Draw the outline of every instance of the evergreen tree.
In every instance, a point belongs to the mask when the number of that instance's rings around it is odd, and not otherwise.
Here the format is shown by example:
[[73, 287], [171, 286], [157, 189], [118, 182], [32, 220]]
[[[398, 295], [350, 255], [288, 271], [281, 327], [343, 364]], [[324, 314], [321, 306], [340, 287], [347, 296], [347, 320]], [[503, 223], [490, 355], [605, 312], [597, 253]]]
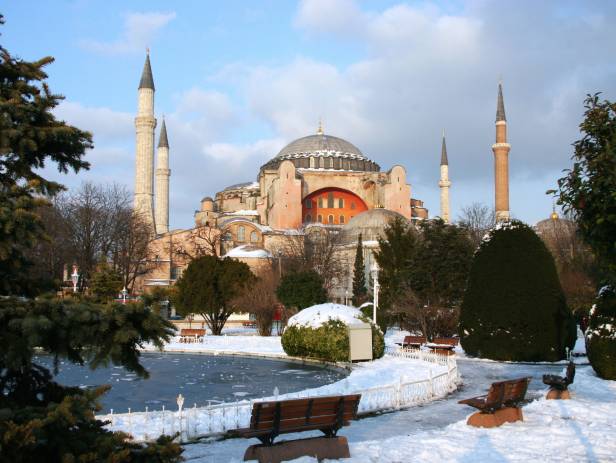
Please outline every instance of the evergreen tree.
[[280, 302], [289, 308], [295, 308], [299, 310], [318, 304], [323, 303], [327, 301], [327, 293], [324, 287], [324, 283], [320, 275], [313, 271], [303, 271], [285, 275], [281, 280], [279, 285], [276, 290], [276, 294]]
[[406, 293], [412, 292], [412, 297], [402, 302], [407, 306], [402, 308], [412, 326], [421, 329], [422, 333], [430, 339], [436, 336], [449, 336], [455, 332], [457, 323], [457, 310], [460, 306], [466, 285], [474, 250], [474, 245], [464, 228], [446, 224], [440, 219], [421, 221], [420, 232], [415, 252], [411, 259], [410, 276]]
[[115, 270], [110, 267], [105, 261], [101, 261], [98, 266], [98, 268], [91, 279], [89, 288], [92, 294], [93, 295], [100, 300], [105, 301], [117, 297], [122, 288], [122, 276]]
[[[108, 387], [91, 390], [63, 386], [53, 381], [50, 371], [36, 363], [33, 356], [42, 348], [55, 358], [56, 371], [62, 359], [92, 367], [110, 363], [121, 365], [145, 378], [148, 374], [139, 362], [139, 345], [146, 341], [161, 347], [173, 332], [173, 327], [140, 305], [118, 305], [102, 306], [72, 302], [1, 297], [0, 303], [0, 461], [24, 462], [41, 461], [51, 462], [96, 461], [137, 462], [170, 462], [180, 460], [181, 448], [168, 437], [160, 438], [156, 443], [144, 445], [131, 442], [127, 435], [106, 430], [103, 422], [96, 420], [92, 411], [100, 409], [97, 399]], [[48, 57], [32, 63], [14, 58], [0, 45], [0, 294], [37, 293], [37, 287], [28, 287], [26, 255], [38, 241], [45, 238], [41, 220], [37, 213], [48, 197], [55, 194], [64, 187], [41, 176], [41, 169], [50, 160], [62, 172], [87, 168], [88, 164], [81, 159], [91, 145], [91, 135], [54, 118], [52, 111], [62, 97], [50, 93], [43, 68], [54, 60]]]
[[365, 267], [363, 255], [363, 251], [362, 234], [359, 234], [354, 265], [353, 288], [353, 305], [358, 306], [365, 302], [367, 294], [365, 275]]
[[176, 285], [177, 291], [175, 298], [177, 312], [181, 315], [196, 313], [202, 315], [214, 335], [220, 335], [226, 322], [235, 309], [231, 302], [236, 298], [253, 282], [255, 278], [250, 269], [245, 263], [229, 258], [222, 259], [207, 255], [192, 260]]
[[417, 241], [417, 233], [406, 220], [398, 217], [391, 221], [384, 231], [384, 237], [379, 238], [379, 250], [375, 252], [375, 258], [379, 266], [379, 283], [381, 287], [379, 295], [379, 310], [390, 310], [410, 279], [412, 267], [412, 260], [416, 251]]
[[545, 245], [530, 227], [518, 221], [500, 224], [490, 232], [489, 240], [482, 243], [475, 255], [461, 309], [460, 322], [461, 345], [469, 356], [479, 356], [496, 360], [527, 361], [555, 361], [565, 358], [566, 348], [572, 348], [575, 341], [575, 324], [571, 313], [566, 304], [553, 259]]
[[[607, 100], [599, 101], [599, 94], [586, 96], [585, 105], [585, 118], [579, 126], [584, 137], [574, 143], [573, 167], [566, 176], [558, 180], [559, 190], [557, 203], [563, 205], [566, 213], [571, 213], [577, 223], [582, 237], [594, 251], [600, 263], [608, 274], [611, 283], [616, 283], [616, 103]], [[547, 193], [556, 193], [553, 189]]]
[[590, 321], [588, 330], [586, 332], [586, 345], [588, 358], [597, 375], [605, 379], [612, 380], [616, 380], [616, 291], [614, 287], [606, 286], [599, 292], [597, 300], [590, 312]]

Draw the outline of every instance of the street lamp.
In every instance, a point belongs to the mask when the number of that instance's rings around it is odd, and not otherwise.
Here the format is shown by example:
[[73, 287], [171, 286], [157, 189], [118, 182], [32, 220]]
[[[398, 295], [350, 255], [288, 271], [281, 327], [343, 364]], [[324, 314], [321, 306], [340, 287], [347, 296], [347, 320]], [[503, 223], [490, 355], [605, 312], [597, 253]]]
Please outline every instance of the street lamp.
[[283, 252], [279, 249], [277, 252], [278, 257], [279, 275], [279, 279], [283, 278], [282, 277], [282, 270], [281, 261]]
[[122, 304], [126, 304], [127, 296], [128, 296], [128, 292], [125, 286], [121, 291]]
[[374, 284], [373, 295], [373, 323], [376, 324], [377, 322], [377, 313], [379, 294], [379, 288], [380, 288], [378, 280], [379, 267], [376, 261], [374, 261], [371, 267], [371, 272], [373, 279]]
[[72, 268], [71, 280], [73, 285], [73, 292], [76, 293], [77, 291], [77, 286], [79, 279], [78, 267], [75, 263]]
[[348, 288], [345, 292], [345, 305], [349, 305], [349, 293]]

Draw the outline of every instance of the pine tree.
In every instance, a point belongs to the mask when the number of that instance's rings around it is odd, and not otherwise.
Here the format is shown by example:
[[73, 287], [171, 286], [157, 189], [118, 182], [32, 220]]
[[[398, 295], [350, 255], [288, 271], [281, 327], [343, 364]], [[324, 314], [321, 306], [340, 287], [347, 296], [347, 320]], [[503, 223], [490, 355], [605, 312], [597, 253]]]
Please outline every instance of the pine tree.
[[91, 279], [89, 288], [92, 294], [102, 301], [105, 301], [117, 297], [122, 287], [122, 276], [115, 270], [110, 267], [105, 261], [101, 261], [99, 264], [97, 269]]
[[[88, 364], [92, 368], [109, 363], [121, 365], [145, 378], [148, 374], [139, 362], [139, 345], [147, 341], [161, 347], [174, 331], [173, 326], [140, 305], [112, 305], [106, 306], [65, 301], [0, 297], [0, 461], [22, 462], [43, 461], [53, 462], [92, 461], [137, 462], [178, 462], [182, 449], [168, 437], [162, 437], [155, 443], [144, 445], [130, 441], [127, 435], [108, 431], [102, 422], [95, 419], [93, 410], [99, 410], [98, 398], [108, 388], [104, 387], [93, 390], [62, 386], [54, 381], [49, 370], [36, 363], [34, 356], [41, 348], [54, 357], [56, 371], [62, 359], [75, 363]], [[89, 164], [82, 160], [86, 149], [92, 146], [90, 134], [55, 119], [52, 110], [62, 98], [51, 93], [45, 81], [44, 67], [54, 60], [48, 57], [32, 63], [13, 58], [5, 48], [0, 48], [0, 294], [37, 293], [37, 287], [28, 287], [26, 254], [38, 240], [45, 239], [42, 222], [37, 213], [46, 198], [63, 189], [62, 185], [42, 178], [41, 169], [51, 161], [62, 172], [87, 168]]]
[[510, 223], [500, 224], [490, 232], [488, 241], [482, 243], [475, 255], [462, 305], [459, 326], [462, 346], [468, 355], [500, 360], [523, 361], [556, 361], [565, 358], [567, 348], [572, 348], [575, 341], [575, 325], [572, 314], [566, 305], [565, 297], [559, 282], [554, 260], [544, 244], [531, 228], [520, 222], [514, 221]]
[[612, 380], [616, 380], [616, 290], [610, 286], [605, 286], [601, 290], [593, 307], [590, 312], [590, 321], [588, 329], [586, 332], [586, 345], [588, 358], [597, 375], [605, 379]]
[[327, 298], [327, 293], [325, 289], [323, 280], [319, 274], [311, 270], [306, 271], [291, 273], [284, 276], [281, 280], [276, 292], [278, 299], [288, 308], [294, 308], [300, 310], [318, 304], [326, 302]]
[[353, 288], [353, 304], [357, 306], [361, 305], [366, 299], [367, 292], [365, 276], [365, 268], [363, 254], [362, 234], [359, 234], [354, 265]]

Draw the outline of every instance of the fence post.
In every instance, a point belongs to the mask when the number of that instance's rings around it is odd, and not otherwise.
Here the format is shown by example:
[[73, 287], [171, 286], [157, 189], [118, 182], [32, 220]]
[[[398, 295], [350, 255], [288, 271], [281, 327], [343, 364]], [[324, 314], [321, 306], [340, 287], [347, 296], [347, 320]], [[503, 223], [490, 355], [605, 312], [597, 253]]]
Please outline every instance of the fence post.
[[429, 388], [430, 396], [434, 396], [434, 392], [433, 375], [431, 367], [429, 370]]
[[404, 377], [400, 376], [396, 388], [396, 409], [398, 409], [401, 407], [402, 397], [403, 378]]
[[132, 437], [132, 422], [131, 409], [129, 406], [128, 411], [128, 419], [129, 433]]

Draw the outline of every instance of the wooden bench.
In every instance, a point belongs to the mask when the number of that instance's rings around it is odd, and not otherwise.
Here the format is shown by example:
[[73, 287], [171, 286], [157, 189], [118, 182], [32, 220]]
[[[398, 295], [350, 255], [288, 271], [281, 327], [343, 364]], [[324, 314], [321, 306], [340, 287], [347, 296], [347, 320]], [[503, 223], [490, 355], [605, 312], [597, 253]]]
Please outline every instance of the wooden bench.
[[403, 341], [400, 345], [404, 348], [410, 347], [413, 348], [419, 348], [424, 344], [427, 342], [427, 338], [424, 336], [405, 336], [404, 340]]
[[202, 342], [204, 337], [206, 333], [206, 329], [181, 329], [180, 333], [180, 337], [179, 341], [182, 343]]
[[[325, 458], [334, 459], [350, 457], [347, 440], [343, 437], [337, 437], [338, 430], [357, 418], [357, 411], [361, 395], [351, 395], [319, 397], [254, 403], [251, 416], [250, 427], [231, 431], [230, 435], [247, 438], [258, 438], [262, 443], [248, 447], [243, 460], [257, 459], [261, 462], [275, 462], [295, 459], [304, 456], [313, 456], [320, 460]], [[281, 434], [302, 432], [303, 431], [318, 430], [324, 433], [324, 437], [288, 441], [274, 444], [275, 438]]]
[[563, 400], [570, 399], [570, 395], [568, 390], [568, 386], [573, 383], [575, 375], [575, 362], [570, 361], [567, 367], [565, 376], [564, 377], [557, 375], [543, 375], [543, 383], [550, 386], [550, 390], [545, 399], [559, 399]]
[[519, 404], [524, 400], [531, 377], [524, 377], [516, 379], [503, 381], [492, 383], [491, 387], [486, 395], [476, 397], [459, 401], [458, 403], [468, 405], [480, 411], [470, 416], [466, 423], [469, 425], [479, 427], [492, 427], [499, 426], [506, 422], [512, 422], [524, 420]]
[[454, 350], [459, 342], [459, 338], [446, 338], [442, 337], [440, 338], [434, 338], [432, 342], [426, 343], [426, 347], [428, 347], [432, 352], [443, 355], [454, 355]]

